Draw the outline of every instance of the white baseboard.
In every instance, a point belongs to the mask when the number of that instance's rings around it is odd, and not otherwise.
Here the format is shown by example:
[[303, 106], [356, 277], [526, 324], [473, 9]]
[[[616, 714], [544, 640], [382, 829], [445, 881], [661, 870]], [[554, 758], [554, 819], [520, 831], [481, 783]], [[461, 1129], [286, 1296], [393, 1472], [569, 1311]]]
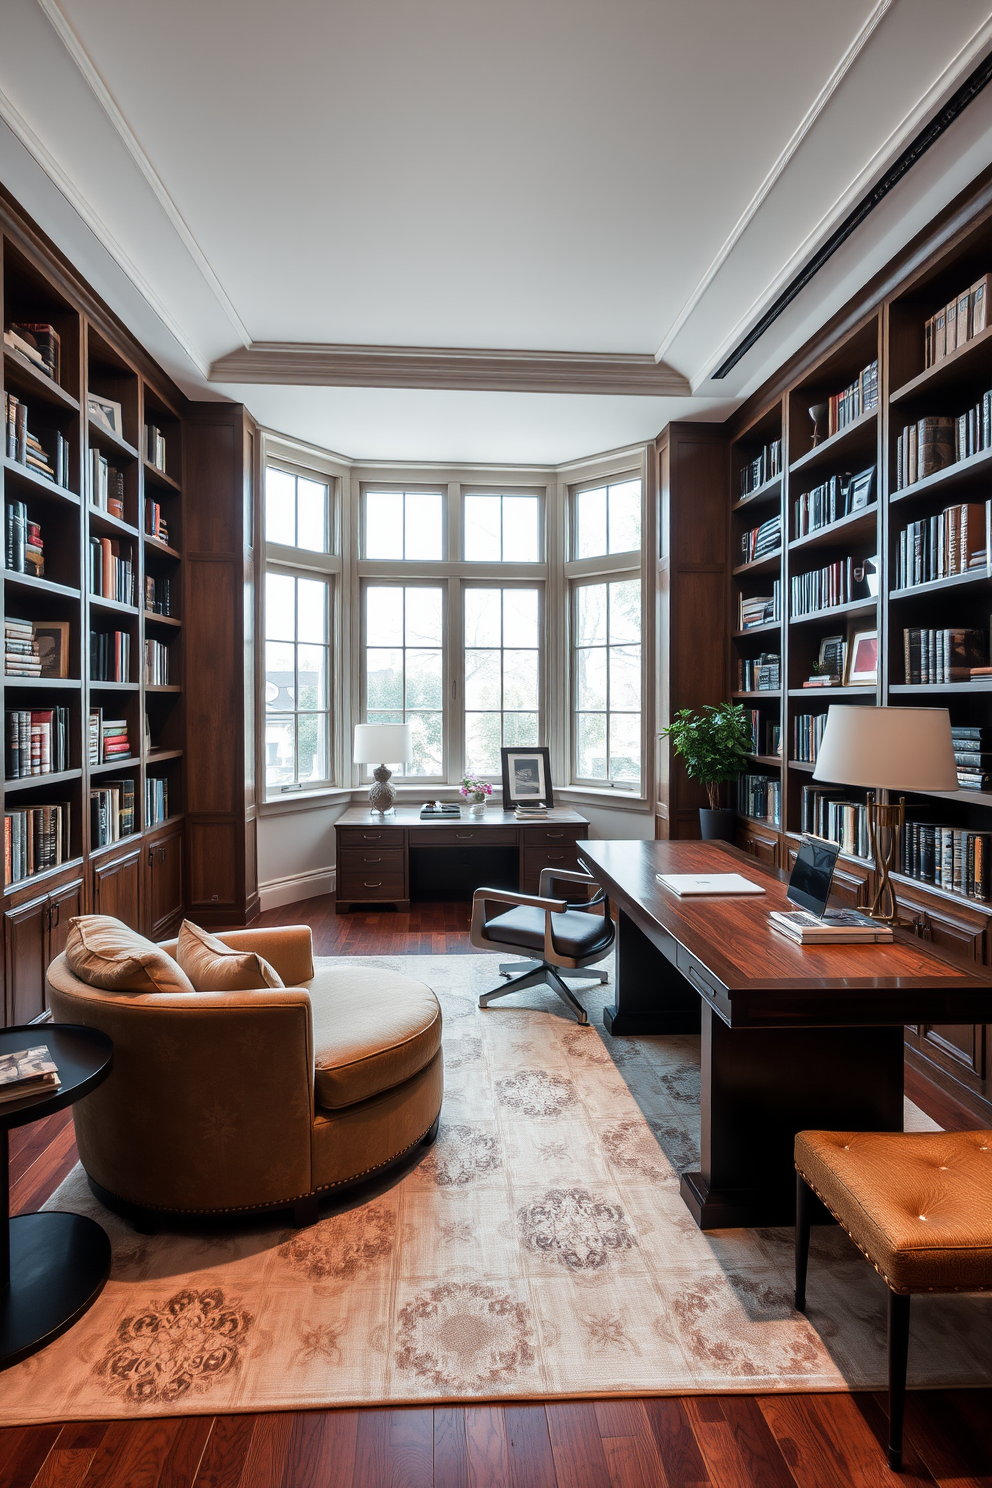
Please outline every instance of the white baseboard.
[[324, 868], [269, 881], [259, 885], [260, 907], [264, 911], [310, 898], [335, 892], [335, 868]]

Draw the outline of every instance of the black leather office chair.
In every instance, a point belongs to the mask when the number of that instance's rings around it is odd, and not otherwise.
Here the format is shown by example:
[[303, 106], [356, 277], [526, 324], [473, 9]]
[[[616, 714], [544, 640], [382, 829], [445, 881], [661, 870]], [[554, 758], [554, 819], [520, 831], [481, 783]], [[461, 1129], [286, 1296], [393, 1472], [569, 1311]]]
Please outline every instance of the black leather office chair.
[[[470, 939], [477, 949], [512, 951], [519, 955], [540, 957], [522, 966], [511, 962], [499, 967], [500, 974], [511, 979], [506, 984], [480, 996], [479, 1005], [482, 1009], [494, 1000], [534, 985], [547, 984], [565, 1002], [582, 1026], [588, 1023], [587, 1013], [563, 979], [561, 971], [571, 977], [607, 983], [608, 973], [585, 969], [608, 954], [616, 935], [605, 892], [585, 873], [547, 868], [541, 870], [539, 896], [481, 887], [474, 893]], [[552, 897], [555, 884], [562, 882], [582, 884], [587, 896], [572, 900]], [[603, 904], [603, 914], [589, 914], [588, 909]], [[512, 906], [500, 914], [495, 911], [495, 906]]]

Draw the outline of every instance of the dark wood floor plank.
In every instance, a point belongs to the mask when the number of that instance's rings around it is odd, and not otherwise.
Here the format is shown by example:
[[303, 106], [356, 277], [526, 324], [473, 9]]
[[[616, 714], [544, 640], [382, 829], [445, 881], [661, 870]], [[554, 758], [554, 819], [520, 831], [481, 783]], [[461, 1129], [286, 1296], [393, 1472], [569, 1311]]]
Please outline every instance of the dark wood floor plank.
[[14, 1130], [9, 1133], [9, 1152], [11, 1164], [16, 1161], [20, 1164], [19, 1171], [23, 1171], [42, 1153], [59, 1131], [72, 1124], [72, 1109], [68, 1108]]
[[850, 1394], [839, 1392], [826, 1395], [771, 1395], [759, 1398], [759, 1407], [782, 1450], [798, 1488], [916, 1488], [934, 1488], [930, 1474], [919, 1475], [907, 1454], [907, 1470], [900, 1474], [890, 1471], [885, 1452]]
[[334, 1410], [292, 1413], [292, 1425], [282, 1475], [272, 1478], [272, 1488], [351, 1488], [354, 1479], [355, 1455], [359, 1416], [357, 1411]]
[[670, 1488], [710, 1488], [710, 1477], [681, 1400], [677, 1397], [652, 1398], [645, 1402], [645, 1411], [658, 1448]]
[[84, 1481], [85, 1488], [158, 1488], [163, 1464], [179, 1428], [178, 1418], [114, 1422], [109, 1424], [90, 1465]]
[[465, 1429], [470, 1482], [473, 1488], [510, 1488], [510, 1475], [503, 1410], [501, 1406], [468, 1406], [465, 1411]]
[[98, 1423], [70, 1423], [63, 1428], [33, 1482], [32, 1488], [80, 1488], [106, 1433], [107, 1425]]
[[165, 1458], [157, 1488], [191, 1488], [195, 1481], [215, 1419], [209, 1416], [194, 1416], [180, 1419], [177, 1432]]
[[238, 1488], [275, 1488], [282, 1480], [295, 1417], [293, 1413], [280, 1412], [258, 1415], [238, 1483]]
[[[905, 1435], [935, 1481], [943, 1488], [992, 1488], [992, 1390], [969, 1391], [911, 1391], [907, 1393]], [[883, 1410], [887, 1402], [884, 1395], [878, 1398], [879, 1408]], [[977, 1424], [971, 1418], [972, 1408], [980, 1414]]]
[[643, 1437], [625, 1435], [614, 1437], [602, 1437], [602, 1443], [612, 1488], [669, 1488], [653, 1439], [648, 1444]]
[[470, 1488], [467, 1442], [465, 1427], [465, 1411], [462, 1407], [447, 1406], [434, 1408], [433, 1448], [434, 1452], [433, 1471], [433, 1488]]
[[257, 1419], [254, 1415], [229, 1415], [215, 1417], [194, 1481], [195, 1488], [238, 1488], [250, 1447]]
[[596, 1417], [594, 1404], [587, 1402], [552, 1402], [545, 1406], [553, 1455], [559, 1484], [568, 1488], [611, 1488], [610, 1476]]
[[796, 1488], [795, 1481], [755, 1400], [750, 1397], [737, 1395], [721, 1397], [721, 1406], [735, 1441], [736, 1446], [752, 1477], [765, 1488]]
[[36, 1427], [7, 1428], [0, 1439], [0, 1483], [5, 1488], [30, 1488], [60, 1435], [60, 1425], [45, 1425]]
[[749, 1462], [740, 1449], [719, 1397], [693, 1397], [685, 1400], [685, 1410], [711, 1482], [721, 1488], [765, 1488], [759, 1479], [753, 1475]]
[[73, 1128], [71, 1124], [59, 1131], [44, 1151], [11, 1185], [10, 1200], [12, 1214], [36, 1212], [70, 1172], [78, 1160]]
[[512, 1488], [556, 1488], [557, 1476], [544, 1404], [527, 1405], [509, 1405], [504, 1408], [504, 1419]]
[[433, 1482], [433, 1407], [400, 1409], [390, 1412], [389, 1435], [390, 1476], [388, 1482], [390, 1488], [423, 1488]]

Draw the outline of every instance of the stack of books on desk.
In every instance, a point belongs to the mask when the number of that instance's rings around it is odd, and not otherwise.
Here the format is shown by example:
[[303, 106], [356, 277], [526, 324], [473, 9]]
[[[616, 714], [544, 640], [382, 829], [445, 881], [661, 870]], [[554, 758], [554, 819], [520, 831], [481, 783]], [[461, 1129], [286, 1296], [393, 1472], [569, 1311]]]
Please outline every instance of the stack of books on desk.
[[527, 820], [546, 819], [549, 814], [547, 806], [539, 801], [531, 803], [517, 803], [514, 813], [516, 820]]
[[48, 1045], [43, 1045], [0, 1056], [0, 1103], [11, 1102], [56, 1089], [61, 1085], [56, 1064], [51, 1059]]
[[769, 914], [769, 923], [773, 929], [799, 944], [831, 944], [884, 943], [893, 941], [893, 933], [890, 927], [856, 910], [830, 910], [822, 919], [806, 911], [785, 912], [773, 911]]

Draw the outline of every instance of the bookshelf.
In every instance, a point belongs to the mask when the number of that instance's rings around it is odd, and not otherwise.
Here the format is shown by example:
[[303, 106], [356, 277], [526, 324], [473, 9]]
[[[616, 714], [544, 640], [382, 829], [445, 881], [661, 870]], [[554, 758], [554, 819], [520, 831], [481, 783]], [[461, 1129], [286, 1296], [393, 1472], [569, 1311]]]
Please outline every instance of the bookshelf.
[[[4, 339], [3, 390], [26, 409], [24, 441], [4, 442], [1, 475], [5, 528], [3, 599], [6, 646], [31, 630], [33, 642], [17, 648], [22, 674], [3, 676], [5, 732], [4, 815], [17, 825], [20, 871], [14, 879], [6, 872], [3, 892], [4, 1022], [30, 1022], [46, 1013], [46, 965], [64, 946], [71, 915], [88, 912], [113, 914], [158, 939], [174, 928], [182, 911], [186, 748], [184, 706], [183, 551], [183, 397], [20, 213], [5, 200], [0, 202], [0, 262], [4, 328], [51, 325], [58, 336], [58, 366], [43, 365]], [[48, 722], [49, 773], [12, 775], [30, 748], [31, 714], [37, 726]], [[118, 754], [92, 753], [90, 717], [124, 727]], [[133, 828], [102, 842], [91, 799], [95, 791], [106, 822], [129, 825], [119, 810], [133, 802]], [[24, 658], [34, 642], [54, 649], [40, 676]], [[27, 862], [24, 825], [33, 811], [32, 858]], [[149, 458], [144, 430], [150, 423], [161, 436]], [[63, 834], [56, 861], [50, 863], [58, 822]], [[146, 678], [146, 645], [151, 643], [155, 670]], [[15, 767], [11, 715], [19, 717]], [[37, 815], [43, 807], [59, 807], [59, 817]]]

